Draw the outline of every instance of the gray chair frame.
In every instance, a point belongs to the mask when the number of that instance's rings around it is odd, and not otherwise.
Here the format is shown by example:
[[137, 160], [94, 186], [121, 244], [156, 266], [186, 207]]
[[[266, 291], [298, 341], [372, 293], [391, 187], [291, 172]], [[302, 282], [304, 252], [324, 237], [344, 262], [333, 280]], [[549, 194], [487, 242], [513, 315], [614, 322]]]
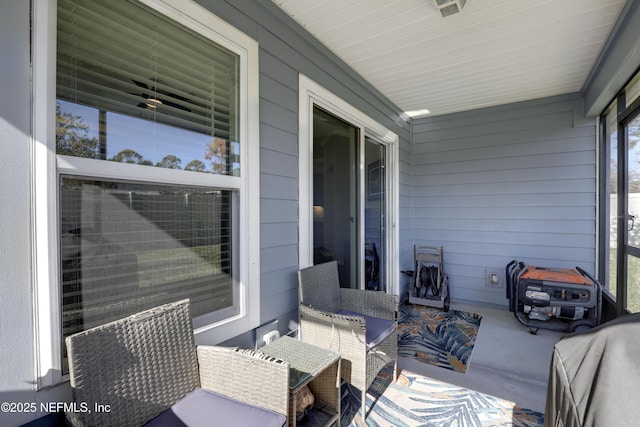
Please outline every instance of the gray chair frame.
[[[379, 371], [390, 362], [394, 362], [393, 373], [393, 380], [397, 380], [397, 336], [398, 296], [382, 292], [344, 288], [340, 288], [338, 270], [336, 260], [302, 269], [298, 273], [300, 300], [299, 310], [300, 324], [300, 336], [303, 341], [338, 352], [341, 354], [342, 378], [361, 390], [362, 417], [366, 420], [366, 393]], [[338, 310], [347, 310], [365, 315], [395, 321], [396, 326], [392, 333], [374, 348], [369, 349], [366, 342], [366, 321], [364, 317], [336, 314]]]
[[[195, 346], [188, 299], [155, 308], [69, 336], [66, 341], [74, 402], [78, 405], [87, 405], [91, 411], [66, 413], [68, 422], [75, 426], [95, 425], [106, 426], [139, 426], [163, 412], [196, 388], [200, 387], [249, 404], [288, 416], [289, 364], [253, 350], [210, 346]], [[109, 413], [92, 410], [95, 404], [109, 405]]]

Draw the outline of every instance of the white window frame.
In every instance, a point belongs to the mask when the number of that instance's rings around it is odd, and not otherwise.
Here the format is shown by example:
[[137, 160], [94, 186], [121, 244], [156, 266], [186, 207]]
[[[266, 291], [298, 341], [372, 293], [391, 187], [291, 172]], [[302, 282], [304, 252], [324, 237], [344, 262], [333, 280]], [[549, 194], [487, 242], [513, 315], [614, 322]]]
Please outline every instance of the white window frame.
[[[360, 129], [361, 144], [364, 144], [365, 135], [371, 137], [377, 142], [387, 146], [386, 180], [387, 200], [386, 224], [387, 258], [382, 262], [386, 262], [386, 273], [387, 293], [399, 295], [399, 229], [398, 225], [399, 211], [399, 138], [396, 134], [314, 81], [300, 73], [299, 78], [299, 189], [299, 267], [303, 268], [313, 265], [313, 107], [318, 106], [355, 126]], [[360, 248], [364, 248], [364, 218], [360, 217]], [[359, 190], [360, 198], [360, 206], [364, 206], [364, 182]], [[364, 160], [361, 155], [360, 170], [364, 167]]]
[[[260, 262], [259, 99], [258, 42], [190, 0], [138, 0], [170, 18], [205, 36], [240, 56], [240, 128], [241, 177], [237, 177], [169, 170], [137, 165], [125, 165], [97, 160], [55, 155], [56, 53], [56, 22], [57, 0], [34, 0], [33, 17], [32, 179], [33, 228], [32, 241], [35, 315], [36, 363], [39, 388], [55, 385], [65, 380], [61, 373], [61, 294], [60, 287], [58, 205], [58, 178], [61, 173], [101, 178], [137, 179], [151, 183], [164, 183], [194, 185], [239, 190], [239, 208], [234, 214], [239, 223], [237, 240], [240, 245], [238, 265], [239, 314], [219, 321], [208, 320], [206, 315], [194, 319], [196, 343], [217, 344], [260, 326]], [[117, 169], [126, 167], [126, 175], [121, 175]]]

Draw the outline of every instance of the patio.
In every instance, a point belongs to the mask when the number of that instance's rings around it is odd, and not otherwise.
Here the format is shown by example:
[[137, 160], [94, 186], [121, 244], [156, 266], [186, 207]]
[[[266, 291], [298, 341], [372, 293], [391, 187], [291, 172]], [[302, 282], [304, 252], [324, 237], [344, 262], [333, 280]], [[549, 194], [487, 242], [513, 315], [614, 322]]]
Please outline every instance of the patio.
[[453, 303], [452, 308], [482, 315], [481, 325], [471, 358], [469, 370], [464, 374], [450, 371], [408, 359], [400, 359], [400, 368], [409, 370], [437, 380], [443, 381], [498, 397], [516, 403], [518, 407], [531, 409], [544, 414], [547, 382], [553, 347], [559, 338], [567, 334], [548, 330], [540, 330], [537, 335], [532, 335], [514, 318], [513, 314], [503, 309], [487, 306]]
[[[443, 18], [432, 0], [398, 2], [278, 1], [179, 0], [101, 3], [37, 0], [4, 4], [0, 16], [0, 52], [3, 81], [0, 100], [0, 159], [3, 206], [0, 215], [1, 360], [0, 391], [4, 402], [63, 403], [72, 401], [63, 346], [65, 335], [176, 297], [201, 297], [194, 321], [195, 343], [254, 349], [258, 327], [275, 322], [282, 336], [298, 328], [297, 272], [321, 259], [337, 258], [344, 287], [373, 287], [403, 297], [410, 283], [402, 271], [413, 269], [413, 245], [442, 245], [453, 305], [483, 311], [487, 320], [466, 377], [429, 369], [423, 374], [517, 401], [518, 405], [540, 411], [553, 334], [531, 336], [508, 314], [503, 277], [494, 282], [488, 279], [514, 258], [549, 267], [580, 267], [598, 277], [606, 289], [604, 317], [610, 319], [637, 308], [640, 247], [633, 229], [637, 174], [640, 77], [640, 3], [632, 0], [545, 2], [533, 1], [469, 0], [460, 13]], [[0, 425], [19, 426], [47, 414], [42, 411], [0, 414]], [[374, 242], [380, 274], [372, 278], [364, 258]], [[423, 369], [403, 360], [405, 369]]]

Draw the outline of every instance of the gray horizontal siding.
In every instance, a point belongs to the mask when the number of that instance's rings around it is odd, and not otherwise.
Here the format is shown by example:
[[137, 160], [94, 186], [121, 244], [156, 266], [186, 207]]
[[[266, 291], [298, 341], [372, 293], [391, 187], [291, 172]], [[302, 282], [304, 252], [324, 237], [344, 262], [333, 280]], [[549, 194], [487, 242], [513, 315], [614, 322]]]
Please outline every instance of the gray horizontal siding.
[[[298, 77], [301, 72], [325, 87], [400, 136], [401, 142], [401, 178], [400, 190], [404, 207], [401, 211], [401, 227], [407, 227], [410, 211], [408, 198], [411, 190], [410, 165], [410, 125], [399, 118], [401, 111], [353, 71], [270, 1], [264, 0], [217, 1], [213, 0], [198, 0], [201, 4], [218, 16], [257, 40], [259, 48], [260, 120], [260, 162], [261, 226], [260, 235], [261, 257], [261, 319], [263, 323], [274, 319], [295, 321], [297, 317], [298, 223], [298, 187], [299, 183], [298, 158]], [[248, 336], [236, 338], [235, 343], [246, 343]], [[405, 245], [410, 246], [410, 233], [405, 232]]]
[[520, 259], [530, 264], [557, 267], [581, 267], [593, 273], [595, 267], [596, 157], [595, 122], [579, 118], [583, 108], [576, 96], [568, 95], [522, 103], [418, 120], [414, 121], [412, 153], [411, 216], [414, 244], [443, 245], [446, 271], [449, 277], [452, 299], [506, 305], [505, 289], [485, 287], [486, 268], [502, 270], [511, 259]]

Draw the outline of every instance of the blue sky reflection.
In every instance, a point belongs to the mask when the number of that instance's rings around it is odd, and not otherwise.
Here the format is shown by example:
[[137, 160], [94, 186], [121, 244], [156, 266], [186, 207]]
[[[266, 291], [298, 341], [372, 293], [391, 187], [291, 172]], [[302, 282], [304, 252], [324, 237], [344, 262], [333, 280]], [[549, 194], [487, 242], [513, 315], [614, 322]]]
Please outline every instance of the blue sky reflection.
[[[220, 173], [220, 158], [215, 157], [207, 159], [207, 155], [214, 140], [212, 136], [160, 123], [153, 120], [154, 112], [150, 110], [143, 112], [149, 114], [149, 119], [128, 116], [112, 112], [107, 112], [106, 124], [106, 159], [110, 160], [124, 150], [132, 150], [139, 154], [143, 159], [154, 165], [158, 165], [167, 155], [173, 155], [180, 159], [179, 168], [183, 169], [193, 161], [202, 162], [206, 172]], [[98, 109], [58, 99], [57, 102], [62, 106], [62, 111], [80, 117], [83, 123], [88, 126], [87, 137], [99, 139], [99, 113]], [[230, 142], [230, 148], [233, 161], [229, 175], [239, 175], [239, 142]], [[217, 168], [213, 163], [218, 163]]]

